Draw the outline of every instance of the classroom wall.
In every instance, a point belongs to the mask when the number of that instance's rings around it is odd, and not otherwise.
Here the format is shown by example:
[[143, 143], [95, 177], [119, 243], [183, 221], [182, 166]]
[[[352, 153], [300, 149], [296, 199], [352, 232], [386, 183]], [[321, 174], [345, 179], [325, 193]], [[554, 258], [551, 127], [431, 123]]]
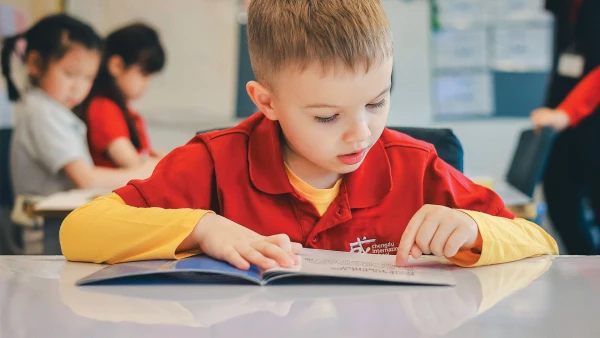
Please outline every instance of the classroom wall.
[[[92, 22], [102, 33], [135, 18], [147, 19], [159, 27], [169, 53], [169, 61], [165, 71], [152, 86], [150, 93], [139, 102], [138, 107], [148, 117], [151, 137], [158, 148], [171, 149], [187, 141], [196, 130], [233, 124], [237, 62], [237, 0], [171, 0], [168, 7], [162, 0], [72, 0], [66, 5], [69, 11]], [[529, 126], [527, 119], [502, 119], [439, 123], [434, 121], [431, 100], [430, 57], [430, 22], [428, 0], [382, 0], [391, 21], [395, 42], [395, 75], [389, 125], [399, 125], [452, 128], [462, 142], [465, 150], [465, 172], [472, 176], [489, 176], [500, 180], [506, 172], [520, 130]]]
[[430, 13], [428, 1], [411, 1], [383, 0], [388, 13], [394, 34], [395, 56], [394, 92], [392, 94], [392, 105], [389, 120], [389, 125], [400, 125], [440, 127], [451, 128], [460, 139], [465, 150], [465, 172], [472, 176], [490, 176], [496, 179], [503, 178], [510, 162], [520, 131], [530, 126], [528, 119], [516, 118], [452, 122], [434, 122], [432, 101], [432, 89], [430, 71], [431, 48], [429, 39], [430, 27]]
[[238, 0], [69, 0], [65, 6], [68, 12], [90, 22], [102, 35], [133, 21], [141, 20], [151, 24], [158, 29], [167, 52], [167, 63], [165, 68], [152, 83], [147, 94], [135, 105], [154, 123], [201, 123], [206, 121], [223, 120], [232, 120], [234, 105], [234, 97], [237, 72], [237, 24]]
[[38, 19], [43, 16], [57, 12], [62, 9], [62, 0], [1, 0], [0, 3], [5, 5], [9, 5], [19, 10], [25, 11], [27, 15], [30, 20], [34, 21]]

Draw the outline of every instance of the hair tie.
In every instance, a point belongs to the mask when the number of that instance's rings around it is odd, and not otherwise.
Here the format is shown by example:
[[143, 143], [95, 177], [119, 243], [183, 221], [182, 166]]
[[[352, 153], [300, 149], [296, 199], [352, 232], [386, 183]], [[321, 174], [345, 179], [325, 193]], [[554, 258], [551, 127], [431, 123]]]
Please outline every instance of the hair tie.
[[22, 59], [24, 59], [27, 47], [27, 41], [25, 38], [21, 37], [15, 43], [14, 51], [17, 56]]

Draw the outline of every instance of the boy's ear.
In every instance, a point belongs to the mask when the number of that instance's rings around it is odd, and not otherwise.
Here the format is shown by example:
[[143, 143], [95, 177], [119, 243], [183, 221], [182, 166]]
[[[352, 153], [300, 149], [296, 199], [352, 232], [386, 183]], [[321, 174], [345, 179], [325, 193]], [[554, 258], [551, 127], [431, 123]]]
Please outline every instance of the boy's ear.
[[273, 120], [278, 120], [278, 118], [273, 107], [273, 102], [274, 96], [271, 90], [256, 81], [249, 81], [246, 86], [247, 92], [249, 96], [254, 103], [259, 109], [268, 119]]
[[28, 74], [34, 78], [38, 78], [42, 75], [44, 71], [44, 67], [43, 62], [41, 56], [38, 52], [34, 50], [27, 54], [26, 61], [27, 70]]
[[107, 68], [110, 74], [114, 77], [116, 77], [123, 73], [125, 69], [124, 61], [123, 60], [121, 56], [117, 55], [113, 55], [108, 59], [107, 64]]

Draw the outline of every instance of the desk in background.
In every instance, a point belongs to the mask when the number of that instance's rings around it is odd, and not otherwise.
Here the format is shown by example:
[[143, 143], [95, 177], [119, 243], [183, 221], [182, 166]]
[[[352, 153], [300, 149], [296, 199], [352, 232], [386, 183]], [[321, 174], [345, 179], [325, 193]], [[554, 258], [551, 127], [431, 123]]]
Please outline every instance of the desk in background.
[[42, 217], [44, 220], [44, 235], [43, 252], [47, 255], [60, 255], [61, 251], [59, 239], [59, 233], [60, 227], [64, 219], [70, 212], [96, 198], [110, 193], [110, 191], [101, 189], [90, 189], [88, 190], [83, 189], [79, 190], [73, 190], [66, 192], [61, 192], [48, 196], [35, 205], [34, 210], [35, 215]]
[[449, 266], [457, 282], [457, 287], [338, 285], [274, 285], [265, 287], [244, 285], [201, 285], [172, 281], [166, 285], [103, 285], [75, 287], [75, 281], [103, 267], [99, 265], [67, 262], [60, 256], [0, 256], [0, 337], [124, 337], [262, 337], [405, 337], [438, 336], [466, 338], [475, 337], [600, 337], [598, 318], [600, 311], [600, 257], [539, 257], [512, 263], [471, 269]]
[[517, 217], [529, 220], [541, 226], [541, 224], [546, 211], [545, 205], [544, 203], [536, 202], [534, 198], [529, 197], [503, 181], [497, 182], [490, 178], [484, 177], [470, 177], [474, 182], [478, 184], [486, 187], [494, 191], [503, 201], [507, 209], [517, 216]]

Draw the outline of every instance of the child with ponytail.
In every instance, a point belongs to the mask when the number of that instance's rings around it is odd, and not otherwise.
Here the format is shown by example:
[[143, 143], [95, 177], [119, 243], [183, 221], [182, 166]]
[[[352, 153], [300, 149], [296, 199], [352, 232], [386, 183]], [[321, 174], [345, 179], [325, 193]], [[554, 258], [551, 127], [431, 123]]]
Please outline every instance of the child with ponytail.
[[[134, 178], [143, 178], [149, 176], [153, 168], [152, 164], [132, 169], [107, 169], [94, 166], [88, 147], [86, 125], [72, 112], [73, 108], [81, 104], [88, 94], [98, 71], [102, 53], [102, 40], [90, 26], [63, 13], [43, 18], [27, 31], [16, 36], [5, 38], [1, 53], [2, 73], [6, 80], [10, 100], [15, 102], [15, 125], [11, 143], [10, 166], [15, 195], [46, 195], [75, 188], [94, 188], [111, 189], [121, 186]], [[21, 58], [26, 66], [30, 86], [21, 94], [11, 76], [11, 59], [17, 45], [27, 44]]]

